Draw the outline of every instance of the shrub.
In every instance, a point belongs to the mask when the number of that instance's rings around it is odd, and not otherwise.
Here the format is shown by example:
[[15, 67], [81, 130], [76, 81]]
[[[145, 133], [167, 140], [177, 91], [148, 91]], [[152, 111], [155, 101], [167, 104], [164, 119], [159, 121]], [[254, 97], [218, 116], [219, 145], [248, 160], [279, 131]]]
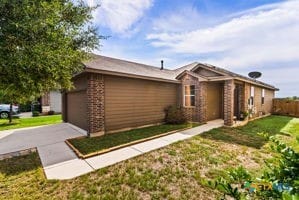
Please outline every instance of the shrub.
[[36, 117], [40, 115], [41, 114], [37, 111], [33, 111], [32, 114], [33, 117]]
[[49, 112], [48, 110], [48, 115], [54, 115], [55, 113], [55, 111], [51, 110]]
[[269, 137], [268, 134], [261, 133], [260, 134], [272, 142], [271, 149], [280, 155], [278, 165], [273, 164], [266, 162], [268, 170], [264, 171], [263, 175], [259, 178], [254, 181], [248, 181], [251, 182], [255, 182], [266, 183], [272, 185], [272, 189], [268, 190], [260, 190], [254, 191], [254, 193], [249, 190], [240, 189], [238, 186], [246, 179], [251, 180], [250, 175], [244, 169], [240, 168], [230, 172], [229, 173], [232, 180], [228, 181], [220, 178], [215, 181], [210, 181], [209, 186], [222, 192], [225, 198], [227, 195], [236, 199], [245, 199], [245, 197], [252, 197], [252, 199], [282, 199], [286, 200], [290, 199], [299, 199], [299, 153], [295, 151], [292, 147], [288, 146], [273, 136]]
[[250, 114], [246, 111], [242, 111], [241, 110], [240, 115], [241, 120], [245, 120], [248, 116]]
[[22, 112], [30, 112], [31, 110], [31, 102], [23, 104], [19, 104], [19, 111]]
[[169, 124], [182, 124], [187, 122], [185, 121], [187, 121], [185, 117], [182, 109], [181, 108], [173, 107], [175, 106], [170, 106], [165, 109], [166, 116], [165, 117], [165, 122]]

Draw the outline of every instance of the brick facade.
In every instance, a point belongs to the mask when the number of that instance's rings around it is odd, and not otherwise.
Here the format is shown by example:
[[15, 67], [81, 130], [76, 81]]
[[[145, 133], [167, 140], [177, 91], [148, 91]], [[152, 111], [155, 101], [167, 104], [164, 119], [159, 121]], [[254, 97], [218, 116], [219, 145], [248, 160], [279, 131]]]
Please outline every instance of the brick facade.
[[272, 110], [271, 111], [272, 105], [272, 100], [274, 97], [274, 92], [275, 91], [264, 88], [265, 89], [265, 93], [264, 104], [262, 104], [261, 100], [262, 90], [263, 88], [258, 86], [249, 84], [250, 83], [245, 83], [244, 92], [244, 110], [248, 112], [249, 108], [248, 102], [250, 98], [250, 88], [252, 85], [255, 89], [254, 90], [254, 106], [253, 104], [254, 110], [255, 111], [252, 115], [251, 118], [259, 117], [262, 114], [270, 114]]
[[96, 136], [103, 135], [105, 132], [105, 127], [104, 98], [104, 79], [103, 75], [99, 74], [90, 74], [88, 75], [87, 88], [87, 123], [89, 128], [88, 133], [91, 136]]
[[234, 81], [232, 80], [225, 80], [224, 87], [224, 124], [228, 126], [232, 126], [233, 125], [234, 107]]
[[207, 108], [206, 104], [207, 94], [207, 82], [201, 82], [196, 78], [187, 74], [182, 78], [182, 85], [181, 90], [182, 92], [181, 99], [185, 98], [184, 97], [184, 86], [187, 85], [194, 85], [195, 87], [195, 106], [193, 107], [184, 107], [183, 102], [185, 101], [181, 100], [181, 105], [183, 108], [185, 116], [186, 117], [188, 121], [202, 122], [206, 122], [207, 118], [206, 110]]
[[199, 122], [206, 122], [207, 120], [207, 88], [207, 82], [200, 82], [199, 85], [198, 95], [199, 101], [198, 100], [199, 105], [196, 108], [197, 113], [199, 113]]

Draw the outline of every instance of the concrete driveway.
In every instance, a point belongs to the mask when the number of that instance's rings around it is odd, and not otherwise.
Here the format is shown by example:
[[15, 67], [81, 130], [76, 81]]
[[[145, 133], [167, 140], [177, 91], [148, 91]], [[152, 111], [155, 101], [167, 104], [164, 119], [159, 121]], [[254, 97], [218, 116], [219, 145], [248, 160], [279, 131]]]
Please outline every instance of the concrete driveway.
[[223, 126], [223, 120], [213, 120], [203, 125], [180, 132], [173, 133], [173, 134], [140, 143], [126, 147], [100, 155], [85, 159], [79, 159], [72, 150], [68, 147], [64, 141], [67, 139], [85, 135], [84, 131], [65, 123], [54, 125], [32, 128], [21, 129], [8, 131], [0, 131], [0, 155], [3, 154], [27, 149], [37, 147], [38, 152], [44, 169], [45, 174], [48, 179], [70, 179], [87, 173], [134, 157], [165, 146], [178, 141], [187, 139], [209, 130]]
[[77, 129], [66, 123], [62, 123], [60, 124], [37, 127], [19, 129], [3, 131], [0, 131], [0, 154], [4, 154], [23, 150], [37, 147], [37, 149], [44, 167], [59, 163], [77, 158], [74, 152], [63, 142], [67, 139], [76, 137], [84, 135], [84, 133]]

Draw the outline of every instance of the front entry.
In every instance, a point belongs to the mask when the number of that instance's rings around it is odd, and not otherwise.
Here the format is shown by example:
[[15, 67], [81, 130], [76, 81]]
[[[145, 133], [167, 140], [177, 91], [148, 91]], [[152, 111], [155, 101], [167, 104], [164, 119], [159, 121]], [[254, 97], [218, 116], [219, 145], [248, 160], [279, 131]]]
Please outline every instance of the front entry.
[[222, 101], [223, 97], [223, 84], [219, 83], [208, 83], [207, 88], [207, 121], [216, 119], [223, 118], [222, 114], [223, 112], [223, 105]]
[[240, 119], [241, 108], [242, 98], [241, 100], [242, 96], [242, 85], [236, 84], [235, 83], [234, 96], [234, 116], [238, 119]]

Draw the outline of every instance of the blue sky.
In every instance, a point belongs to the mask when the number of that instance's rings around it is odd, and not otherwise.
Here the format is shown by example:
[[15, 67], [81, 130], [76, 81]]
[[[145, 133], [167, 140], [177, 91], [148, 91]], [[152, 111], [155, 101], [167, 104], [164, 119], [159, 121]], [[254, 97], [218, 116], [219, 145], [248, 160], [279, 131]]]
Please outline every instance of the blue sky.
[[86, 0], [89, 5], [98, 4], [102, 5], [94, 12], [94, 22], [99, 29], [99, 33], [110, 37], [102, 42], [102, 46], [96, 53], [103, 55], [134, 61], [156, 66], [160, 66], [160, 60], [163, 59], [166, 68], [175, 68], [195, 61], [212, 64], [245, 75], [249, 72], [257, 70], [263, 73], [261, 80], [274, 85], [281, 90], [275, 95], [279, 97], [290, 96], [299, 96], [299, 0], [287, 1], [252, 0], [145, 0]]

